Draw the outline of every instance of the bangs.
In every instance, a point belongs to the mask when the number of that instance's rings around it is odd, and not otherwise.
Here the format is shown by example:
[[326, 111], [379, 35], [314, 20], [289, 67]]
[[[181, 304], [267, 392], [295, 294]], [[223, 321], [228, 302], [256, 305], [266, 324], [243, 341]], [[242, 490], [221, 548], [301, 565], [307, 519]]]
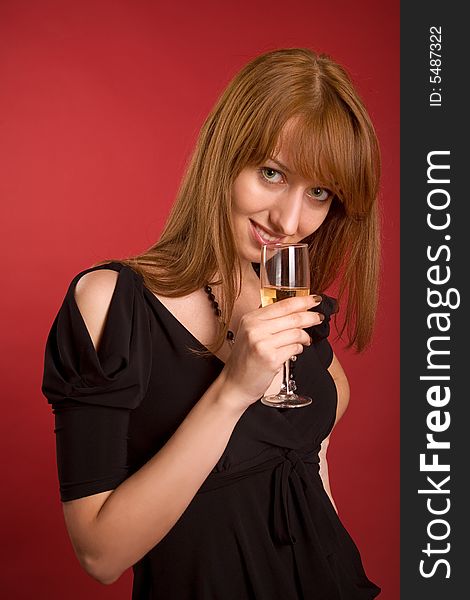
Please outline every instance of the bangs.
[[374, 151], [370, 143], [371, 137], [348, 107], [339, 104], [337, 100], [319, 110], [294, 116], [281, 124], [275, 119], [268, 120], [258, 139], [253, 145], [249, 163], [259, 165], [269, 158], [275, 158], [281, 151], [291, 169], [303, 177], [331, 190], [343, 205], [347, 214], [359, 218], [368, 213], [377, 193], [378, 174], [373, 164]]

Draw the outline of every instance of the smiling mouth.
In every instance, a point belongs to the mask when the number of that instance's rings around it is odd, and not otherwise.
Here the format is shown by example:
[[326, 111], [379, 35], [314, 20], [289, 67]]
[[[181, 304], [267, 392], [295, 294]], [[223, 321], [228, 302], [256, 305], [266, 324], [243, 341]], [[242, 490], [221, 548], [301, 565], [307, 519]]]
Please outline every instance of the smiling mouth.
[[255, 222], [250, 220], [251, 225], [255, 235], [258, 241], [263, 244], [274, 243], [279, 242], [284, 239], [285, 236], [274, 236], [268, 232]]

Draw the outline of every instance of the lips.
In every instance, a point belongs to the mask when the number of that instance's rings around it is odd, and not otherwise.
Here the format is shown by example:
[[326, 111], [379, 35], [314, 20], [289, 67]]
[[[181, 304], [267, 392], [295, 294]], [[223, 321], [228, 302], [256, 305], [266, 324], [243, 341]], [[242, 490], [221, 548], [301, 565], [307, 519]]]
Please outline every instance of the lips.
[[253, 221], [249, 220], [251, 224], [253, 233], [255, 238], [259, 243], [264, 244], [280, 242], [285, 236], [276, 236], [271, 233]]

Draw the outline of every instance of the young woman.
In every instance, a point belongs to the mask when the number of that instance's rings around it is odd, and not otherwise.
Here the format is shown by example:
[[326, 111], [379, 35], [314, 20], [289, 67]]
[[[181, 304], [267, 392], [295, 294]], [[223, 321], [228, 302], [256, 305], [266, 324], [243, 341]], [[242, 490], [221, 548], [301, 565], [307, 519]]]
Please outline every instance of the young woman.
[[[338, 278], [344, 325], [351, 344], [361, 351], [371, 338], [376, 305], [378, 252], [377, 203], [379, 152], [372, 124], [344, 69], [329, 58], [301, 48], [269, 52], [248, 64], [232, 81], [206, 121], [176, 201], [160, 240], [140, 256], [101, 264], [78, 274], [72, 281], [47, 341], [43, 390], [54, 410], [60, 490], [66, 525], [78, 559], [90, 576], [109, 585], [129, 567], [134, 569], [133, 599], [198, 600], [364, 600], [376, 597], [381, 590], [366, 577], [357, 547], [339, 520], [329, 487], [326, 454], [330, 432], [347, 407], [349, 395], [348, 381], [328, 341], [330, 319], [337, 303], [326, 295], [291, 298], [260, 309], [260, 284], [257, 272], [261, 246], [268, 242], [309, 242], [314, 292], [320, 293]], [[298, 410], [269, 408], [258, 401], [262, 395], [279, 391], [283, 362], [295, 354], [296, 384], [315, 401]]]

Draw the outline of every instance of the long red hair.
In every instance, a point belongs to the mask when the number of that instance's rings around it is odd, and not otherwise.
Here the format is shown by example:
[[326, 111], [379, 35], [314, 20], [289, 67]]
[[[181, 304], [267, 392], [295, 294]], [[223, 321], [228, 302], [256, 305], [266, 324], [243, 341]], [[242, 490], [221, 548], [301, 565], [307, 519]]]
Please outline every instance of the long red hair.
[[[189, 294], [212, 280], [217, 272], [223, 284], [222, 311], [228, 324], [239, 291], [240, 269], [231, 224], [231, 189], [236, 176], [248, 165], [262, 165], [267, 158], [274, 157], [281, 140], [289, 149], [289, 161], [293, 168], [308, 179], [319, 180], [333, 191], [335, 196], [325, 221], [307, 240], [311, 254], [313, 290], [321, 293], [336, 280], [339, 284], [339, 300], [347, 298], [340, 335], [346, 330], [349, 343], [361, 351], [371, 339], [377, 304], [379, 257], [379, 236], [377, 199], [380, 171], [379, 145], [370, 118], [345, 69], [325, 55], [319, 55], [309, 49], [282, 49], [263, 54], [246, 65], [229, 84], [203, 125], [194, 152], [160, 239], [142, 254], [120, 260], [142, 274], [147, 287], [158, 294], [174, 297]], [[226, 324], [213, 346], [214, 351], [221, 347], [226, 333]]]

